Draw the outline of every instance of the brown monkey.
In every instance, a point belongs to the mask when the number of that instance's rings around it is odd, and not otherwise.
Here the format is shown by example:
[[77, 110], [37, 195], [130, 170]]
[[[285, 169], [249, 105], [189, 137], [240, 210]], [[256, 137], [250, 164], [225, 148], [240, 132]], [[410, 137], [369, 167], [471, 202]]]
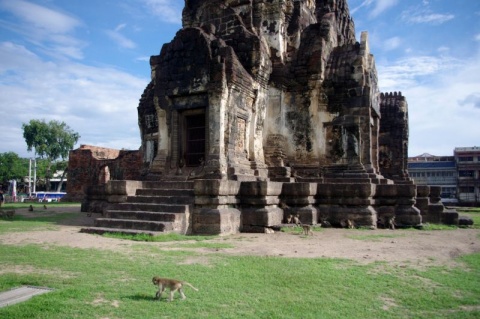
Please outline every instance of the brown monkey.
[[395, 230], [396, 223], [395, 222], [395, 216], [391, 217], [389, 217], [386, 224], [387, 227], [392, 230]]
[[287, 218], [286, 220], [288, 224], [292, 223], [293, 216], [291, 213]]
[[354, 222], [352, 220], [348, 219], [347, 220], [347, 228], [350, 229], [354, 229], [355, 227]]
[[29, 207], [29, 211], [33, 211], [33, 205], [30, 205]]
[[[283, 202], [280, 202], [278, 206], [283, 210], [284, 210], [284, 213], [286, 213], [286, 210], [290, 207]], [[292, 213], [291, 215], [290, 213], [286, 219], [286, 221], [288, 224], [292, 222], [293, 217]]]
[[293, 223], [299, 225], [301, 224], [300, 219], [300, 218], [299, 214], [297, 214], [293, 216]]
[[342, 228], [346, 228], [351, 229], [355, 228], [354, 223], [353, 221], [349, 219], [344, 219], [346, 220], [341, 220], [340, 224]]
[[302, 223], [303, 233], [305, 235], [312, 235], [313, 237], [312, 227], [311, 225], [303, 224]]
[[44, 208], [46, 211], [47, 207], [44, 203]]
[[199, 290], [191, 285], [191, 284], [184, 281], [181, 281], [173, 279], [161, 278], [157, 276], [156, 276], [152, 278], [152, 283], [158, 287], [158, 290], [155, 297], [156, 299], [160, 299], [162, 294], [164, 290], [168, 287], [170, 291], [169, 300], [169, 301], [173, 301], [173, 296], [176, 291], [178, 291], [182, 298], [183, 299], [187, 299], [182, 290], [184, 284], [189, 286], [196, 291], [198, 291]]

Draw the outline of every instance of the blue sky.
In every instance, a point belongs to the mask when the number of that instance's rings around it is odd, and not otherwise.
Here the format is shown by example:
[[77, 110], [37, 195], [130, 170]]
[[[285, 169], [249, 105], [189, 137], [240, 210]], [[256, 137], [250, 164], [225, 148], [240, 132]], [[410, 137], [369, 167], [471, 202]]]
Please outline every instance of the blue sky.
[[[140, 141], [136, 109], [140, 97], [150, 78], [149, 56], [159, 54], [163, 44], [171, 41], [181, 26], [181, 11], [185, 2], [178, 0], [0, 0], [0, 153], [12, 151], [23, 157], [29, 157], [21, 126], [31, 119], [61, 120], [81, 135], [79, 143], [116, 148], [139, 149]], [[361, 31], [368, 31], [371, 50], [376, 60], [380, 87], [383, 92], [400, 91], [408, 98], [410, 121], [410, 138], [409, 155], [414, 156], [426, 152], [436, 155], [452, 155], [455, 147], [480, 146], [480, 0], [349, 0], [349, 7], [355, 21], [358, 40]]]

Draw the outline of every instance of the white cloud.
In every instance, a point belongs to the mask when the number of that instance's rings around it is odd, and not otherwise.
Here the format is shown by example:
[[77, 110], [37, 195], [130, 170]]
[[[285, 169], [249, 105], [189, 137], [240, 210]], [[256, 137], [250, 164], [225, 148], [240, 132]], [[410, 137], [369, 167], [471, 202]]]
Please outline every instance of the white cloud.
[[480, 136], [480, 127], [477, 122], [480, 117], [480, 54], [477, 53], [469, 59], [459, 60], [446, 56], [433, 56], [411, 57], [399, 60], [389, 65], [379, 65], [379, 80], [382, 91], [401, 91], [406, 98], [409, 106], [410, 138], [409, 153], [413, 155], [428, 152], [437, 155], [452, 155], [454, 146], [469, 146], [478, 145], [478, 136]]
[[121, 47], [129, 49], [137, 48], [135, 47], [137, 46], [135, 42], [129, 39], [120, 32], [120, 31], [126, 27], [126, 24], [120, 24], [113, 30], [107, 30], [106, 32], [107, 36], [108, 36]]
[[476, 42], [477, 41], [480, 41], [480, 33], [478, 34], [476, 34], [474, 38]]
[[395, 63], [384, 65], [378, 65], [378, 70], [381, 75], [380, 80], [380, 85], [383, 91], [393, 91], [403, 87], [415, 86], [419, 79], [423, 77], [435, 74], [443, 70], [452, 69], [456, 67], [459, 63], [459, 61], [450, 57], [417, 56], [397, 60]]
[[371, 11], [371, 16], [375, 17], [379, 15], [391, 7], [395, 6], [398, 2], [398, 0], [376, 0], [375, 2], [375, 6], [372, 12]]
[[140, 142], [139, 130], [137, 122], [137, 108], [139, 99], [149, 79], [139, 78], [112, 68], [105, 67], [99, 68], [66, 61], [48, 63], [21, 45], [5, 42], [0, 44], [0, 72], [2, 79], [0, 86], [0, 123], [2, 129], [2, 142], [0, 146], [0, 153], [12, 151], [22, 156], [28, 156], [21, 129], [22, 124], [32, 119], [58, 120], [63, 121], [81, 135], [80, 144], [90, 144], [108, 147], [138, 149]]
[[123, 24], [119, 24], [114, 30], [115, 32], [119, 32], [126, 27], [126, 25], [124, 22]]
[[433, 14], [416, 15], [409, 17], [404, 17], [405, 20], [411, 23], [416, 24], [420, 24], [422, 23], [436, 25], [442, 24], [455, 18], [456, 17], [452, 14], [437, 14], [431, 13]]
[[364, 0], [361, 4], [354, 8], [349, 11], [351, 12], [349, 13], [354, 14], [359, 10], [364, 7], [371, 5], [371, 3], [375, 0]]
[[448, 53], [450, 50], [450, 48], [446, 46], [442, 46], [437, 49], [438, 52], [443, 54], [444, 53]]
[[0, 2], [0, 6], [4, 9], [15, 15], [26, 23], [35, 27], [54, 34], [61, 33], [68, 33], [81, 24], [78, 20], [66, 14], [36, 4], [21, 0], [17, 0], [13, 1], [9, 0], [4, 0]]
[[369, 15], [372, 18], [376, 17], [388, 9], [396, 5], [399, 1], [397, 0], [364, 0], [361, 4], [351, 10], [352, 15], [353, 14], [360, 9], [364, 7], [369, 7], [373, 6], [373, 10], [372, 8]]
[[388, 39], [384, 42], [383, 49], [387, 51], [395, 50], [396, 49], [400, 46], [402, 42], [401, 38], [397, 37], [393, 37], [389, 39]]
[[183, 1], [173, 0], [142, 0], [147, 8], [156, 16], [158, 16], [161, 20], [165, 22], [178, 24], [181, 23], [182, 11], [183, 5]]
[[9, 22], [5, 20], [2, 21], [2, 26], [26, 38], [44, 53], [58, 58], [62, 57], [78, 59], [83, 59], [83, 54], [82, 50], [86, 44], [71, 35], [77, 28], [83, 25], [81, 21], [65, 13], [32, 3], [27, 1], [19, 0], [14, 1], [4, 0], [0, 0], [0, 8], [8, 12], [15, 17], [15, 20]]
[[417, 6], [411, 8], [402, 12], [401, 16], [403, 21], [407, 23], [414, 24], [422, 24], [439, 25], [449, 21], [455, 18], [455, 15], [448, 13], [445, 14], [432, 12], [428, 5], [428, 1], [423, 7]]
[[138, 57], [134, 60], [137, 62], [149, 62], [150, 60], [150, 56], [140, 56], [142, 57]]

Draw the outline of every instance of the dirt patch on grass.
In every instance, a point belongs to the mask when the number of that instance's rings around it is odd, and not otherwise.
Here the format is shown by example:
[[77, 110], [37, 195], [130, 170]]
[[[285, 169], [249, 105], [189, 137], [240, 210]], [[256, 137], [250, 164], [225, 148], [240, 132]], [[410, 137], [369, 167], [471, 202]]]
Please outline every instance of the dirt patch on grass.
[[[223, 254], [309, 258], [342, 258], [364, 263], [380, 261], [388, 263], [416, 266], [441, 265], [455, 265], [455, 259], [462, 255], [480, 252], [480, 229], [464, 229], [435, 231], [413, 230], [355, 230], [329, 228], [314, 232], [313, 236], [304, 236], [295, 232], [290, 233], [278, 232], [271, 234], [239, 234], [217, 238], [207, 242], [228, 244], [234, 248], [199, 248], [179, 248], [206, 255], [219, 253]], [[118, 251], [131, 251], [133, 245], [143, 245], [154, 246], [160, 249], [177, 249], [178, 242], [168, 243], [142, 243], [81, 233], [79, 231], [81, 227], [93, 225], [94, 216], [88, 217], [85, 213], [81, 213], [78, 206], [71, 207], [49, 207], [45, 210], [30, 212], [26, 209], [17, 209], [17, 215], [28, 217], [42, 216], [63, 213], [70, 213], [71, 217], [59, 221], [56, 230], [8, 233], [0, 236], [0, 243], [7, 245], [20, 245], [31, 244], [54, 245], [82, 248], [93, 248]]]
[[3, 265], [0, 269], [0, 275], [9, 273], [24, 274], [32, 274], [30, 273], [41, 274], [50, 275], [66, 279], [76, 277], [77, 275], [76, 273], [70, 272], [61, 271], [57, 269], [48, 269], [50, 270], [40, 269], [26, 265], [14, 265], [16, 266]]

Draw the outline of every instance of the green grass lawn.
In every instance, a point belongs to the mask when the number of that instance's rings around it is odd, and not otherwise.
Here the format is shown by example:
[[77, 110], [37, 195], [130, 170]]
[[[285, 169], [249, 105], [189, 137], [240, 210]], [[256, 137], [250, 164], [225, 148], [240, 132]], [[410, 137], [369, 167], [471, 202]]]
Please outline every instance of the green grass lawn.
[[[155, 244], [135, 242], [131, 249], [114, 252], [100, 249], [84, 249], [39, 245], [16, 246], [0, 244], [0, 292], [23, 285], [40, 286], [54, 288], [53, 292], [37, 296], [25, 302], [0, 309], [0, 318], [165, 318], [428, 318], [480, 318], [480, 253], [459, 258], [457, 267], [429, 267], [419, 268], [391, 265], [379, 262], [365, 265], [346, 260], [322, 258], [312, 259], [273, 257], [228, 256], [220, 253], [201, 255], [186, 249], [194, 246], [209, 247], [208, 239], [186, 244], [183, 251], [181, 242], [174, 242], [175, 251], [165, 250]], [[159, 301], [154, 301], [155, 289], [150, 280], [155, 275], [187, 280], [201, 291], [196, 292], [186, 286], [187, 299], [183, 301], [176, 297], [172, 303], [166, 302], [166, 295]], [[9, 228], [27, 230], [54, 227], [59, 220], [38, 218], [28, 221], [18, 218], [12, 221], [0, 220], [0, 229], [7, 233]]]

